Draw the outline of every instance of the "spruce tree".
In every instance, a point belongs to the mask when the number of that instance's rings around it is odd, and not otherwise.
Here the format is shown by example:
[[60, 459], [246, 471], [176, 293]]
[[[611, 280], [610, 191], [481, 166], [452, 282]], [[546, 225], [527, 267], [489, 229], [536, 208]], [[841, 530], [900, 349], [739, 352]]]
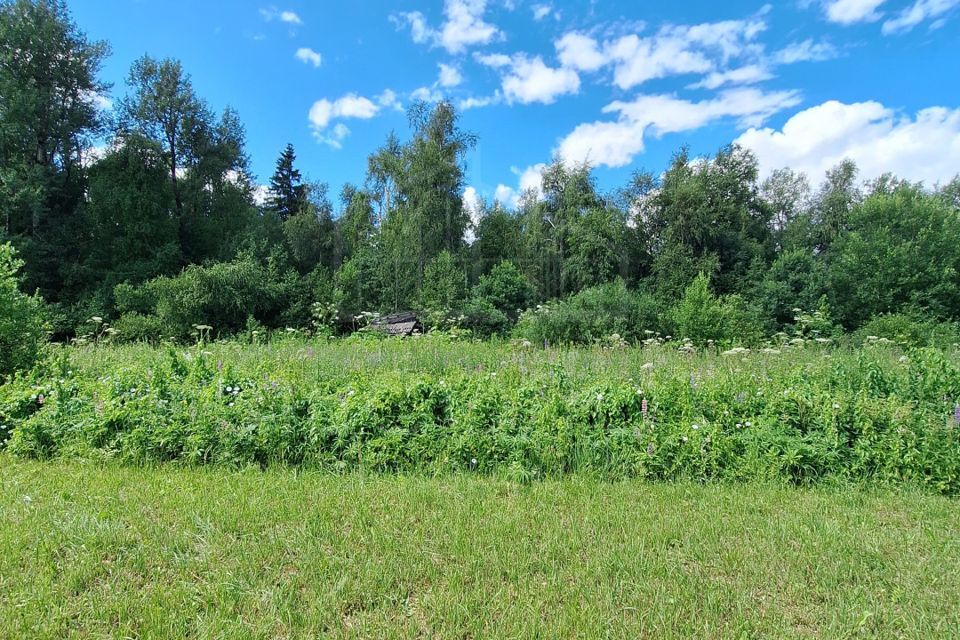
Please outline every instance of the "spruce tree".
[[295, 152], [292, 144], [288, 144], [277, 161], [276, 170], [270, 181], [270, 197], [268, 203], [271, 209], [275, 211], [281, 220], [286, 220], [295, 215], [302, 209], [306, 202], [306, 187], [302, 183], [301, 173], [294, 166]]

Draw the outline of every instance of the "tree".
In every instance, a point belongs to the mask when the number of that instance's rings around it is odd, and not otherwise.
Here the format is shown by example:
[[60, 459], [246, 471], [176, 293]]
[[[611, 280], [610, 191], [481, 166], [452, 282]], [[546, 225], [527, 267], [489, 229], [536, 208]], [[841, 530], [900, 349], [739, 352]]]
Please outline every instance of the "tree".
[[302, 184], [302, 177], [300, 171], [295, 168], [294, 163], [296, 158], [293, 144], [288, 144], [277, 160], [276, 169], [270, 181], [270, 196], [268, 200], [268, 206], [284, 221], [300, 212], [306, 204], [306, 186]]
[[0, 3], [0, 204], [4, 234], [13, 239], [27, 259], [27, 282], [53, 301], [59, 299], [64, 286], [60, 265], [76, 257], [77, 211], [85, 193], [83, 158], [102, 129], [103, 118], [97, 104], [109, 87], [96, 78], [109, 49], [105, 42], [90, 41], [74, 23], [63, 0], [9, 0]]
[[786, 237], [789, 229], [794, 225], [798, 218], [809, 210], [811, 197], [811, 191], [809, 181], [804, 173], [796, 173], [788, 168], [776, 169], [760, 186], [760, 195], [767, 204], [770, 210], [770, 225], [776, 247], [779, 251], [786, 248], [787, 242]]
[[30, 369], [38, 358], [45, 338], [41, 301], [38, 296], [27, 296], [19, 290], [17, 273], [24, 264], [16, 257], [16, 253], [11, 244], [0, 244], [0, 381], [16, 372]]
[[434, 311], [442, 311], [446, 312], [459, 309], [466, 297], [466, 275], [463, 269], [457, 265], [451, 253], [447, 251], [442, 251], [431, 261], [426, 270], [424, 278], [424, 284], [421, 294], [421, 305], [423, 309]]
[[876, 194], [853, 208], [846, 223], [847, 232], [837, 238], [832, 247], [828, 268], [832, 307], [847, 328], [856, 328], [874, 315], [912, 309], [926, 312], [943, 319], [960, 319], [960, 253], [956, 249], [960, 236], [960, 217], [938, 197], [925, 193], [915, 186], [901, 186], [891, 194]]
[[478, 283], [473, 289], [472, 294], [475, 299], [483, 300], [502, 313], [512, 322], [516, 322], [520, 313], [528, 308], [534, 302], [536, 293], [534, 288], [521, 271], [514, 263], [507, 261], [502, 261], [491, 269], [489, 273], [481, 276]]
[[475, 277], [485, 274], [505, 260], [517, 261], [521, 253], [521, 237], [522, 227], [520, 219], [502, 207], [499, 203], [495, 203], [492, 209], [483, 211], [476, 226], [475, 234], [476, 238], [471, 248], [475, 270]]
[[208, 258], [229, 259], [241, 245], [243, 233], [253, 218], [252, 186], [248, 166], [249, 162], [244, 152], [245, 132], [235, 111], [227, 108], [218, 119], [197, 95], [190, 79], [179, 61], [171, 59], [158, 60], [145, 56], [133, 63], [128, 80], [131, 93], [120, 102], [118, 143], [137, 137], [151, 141], [159, 147], [171, 184], [181, 249], [186, 262], [196, 263]]
[[[748, 276], [755, 260], [765, 260], [773, 250], [769, 227], [770, 213], [760, 197], [757, 182], [757, 161], [751, 152], [735, 146], [726, 146], [709, 160], [692, 161], [685, 149], [676, 155], [664, 176], [650, 206], [647, 233], [653, 238], [654, 274], [670, 274], [671, 263], [681, 258], [687, 266], [683, 270], [688, 275], [695, 274], [694, 268], [710, 273], [709, 265], [714, 264], [713, 285], [718, 293], [742, 292], [750, 284]], [[677, 278], [669, 277], [671, 293], [676, 295]], [[657, 278], [657, 288], [664, 291], [663, 281]]]

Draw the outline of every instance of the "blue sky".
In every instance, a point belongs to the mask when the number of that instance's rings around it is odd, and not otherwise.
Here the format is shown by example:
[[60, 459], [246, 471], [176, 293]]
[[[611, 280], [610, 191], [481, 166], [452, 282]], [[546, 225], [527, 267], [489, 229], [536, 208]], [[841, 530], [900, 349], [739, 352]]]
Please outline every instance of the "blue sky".
[[809, 173], [814, 181], [845, 156], [858, 161], [865, 179], [889, 170], [913, 180], [946, 181], [960, 169], [960, 0], [794, 0], [774, 3], [700, 0], [686, 2], [517, 0], [354, 1], [300, 0], [71, 0], [74, 18], [91, 37], [109, 40], [114, 50], [103, 71], [114, 101], [125, 92], [124, 79], [132, 61], [143, 54], [180, 58], [193, 78], [197, 91], [214, 108], [235, 107], [246, 125], [253, 170], [260, 182], [267, 182], [278, 154], [288, 141], [296, 146], [301, 170], [311, 179], [328, 182], [335, 193], [344, 182], [362, 182], [368, 155], [394, 130], [404, 139], [408, 133], [404, 110], [414, 98], [449, 99], [462, 108], [462, 126], [480, 137], [468, 160], [468, 196], [514, 202], [520, 189], [538, 187], [538, 168], [558, 155], [569, 162], [590, 161], [602, 189], [616, 188], [636, 169], [663, 170], [672, 153], [686, 143], [696, 155], [709, 153], [734, 140], [756, 151], [764, 173], [786, 164]]

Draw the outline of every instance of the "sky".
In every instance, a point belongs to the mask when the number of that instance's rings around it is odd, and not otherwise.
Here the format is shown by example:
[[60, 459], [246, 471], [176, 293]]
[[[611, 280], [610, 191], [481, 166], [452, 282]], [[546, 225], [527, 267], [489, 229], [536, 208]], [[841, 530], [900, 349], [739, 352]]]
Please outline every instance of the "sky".
[[335, 194], [345, 182], [363, 183], [367, 158], [394, 130], [403, 140], [410, 136], [405, 111], [414, 100], [450, 100], [461, 110], [461, 127], [479, 137], [467, 160], [466, 200], [473, 206], [478, 198], [514, 205], [523, 189], [538, 189], [540, 169], [556, 157], [570, 163], [589, 162], [602, 191], [624, 185], [635, 170], [663, 171], [676, 151], [686, 144], [694, 155], [708, 155], [732, 141], [755, 151], [763, 177], [783, 165], [808, 173], [814, 183], [845, 157], [856, 161], [865, 180], [888, 171], [930, 185], [951, 179], [960, 169], [960, 0], [792, 0], [774, 3], [702, 0], [671, 2], [636, 0], [434, 0], [427, 2], [372, 0], [67, 0], [77, 23], [91, 38], [108, 40], [113, 48], [101, 76], [113, 85], [104, 108], [126, 93], [125, 80], [131, 63], [143, 54], [181, 59], [198, 93], [214, 110], [235, 107], [245, 125], [253, 172], [259, 183], [266, 183], [285, 144], [294, 144], [300, 170], [310, 179], [328, 183]]

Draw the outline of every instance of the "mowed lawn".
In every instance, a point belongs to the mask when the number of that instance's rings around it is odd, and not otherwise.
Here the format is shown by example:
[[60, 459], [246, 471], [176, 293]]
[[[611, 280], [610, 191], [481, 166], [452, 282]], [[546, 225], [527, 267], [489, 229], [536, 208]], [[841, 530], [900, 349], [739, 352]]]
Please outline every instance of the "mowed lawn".
[[578, 478], [521, 485], [489, 478], [328, 475], [282, 470], [229, 472], [221, 469], [133, 468], [66, 463], [23, 463], [0, 455], [0, 638], [319, 638], [547, 638], [956, 637], [960, 632], [960, 516], [957, 500], [915, 493], [838, 488], [810, 490], [774, 486], [614, 483]]

